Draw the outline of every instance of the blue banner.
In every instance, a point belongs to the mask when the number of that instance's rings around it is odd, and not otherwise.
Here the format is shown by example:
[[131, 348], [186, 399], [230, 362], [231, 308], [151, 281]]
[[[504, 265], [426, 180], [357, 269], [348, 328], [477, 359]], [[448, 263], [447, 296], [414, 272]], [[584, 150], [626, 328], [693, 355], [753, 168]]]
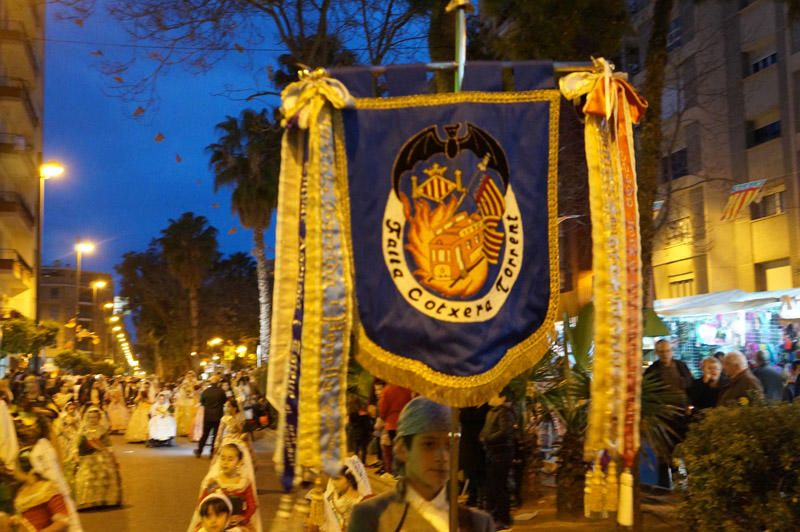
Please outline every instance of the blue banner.
[[346, 151], [355, 287], [359, 323], [357, 358], [372, 373], [456, 407], [483, 402], [518, 373], [533, 365], [549, 349], [558, 303], [557, 210], [556, 188], [559, 93], [553, 89], [523, 92], [438, 94], [391, 98], [365, 98], [356, 100], [355, 108], [342, 110]]

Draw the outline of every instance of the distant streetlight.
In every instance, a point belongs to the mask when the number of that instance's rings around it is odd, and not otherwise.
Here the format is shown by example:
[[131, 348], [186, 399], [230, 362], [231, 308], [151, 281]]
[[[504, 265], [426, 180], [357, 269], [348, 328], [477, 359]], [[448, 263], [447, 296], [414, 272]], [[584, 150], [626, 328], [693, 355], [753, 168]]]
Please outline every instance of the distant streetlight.
[[[65, 171], [65, 167], [61, 164], [57, 162], [50, 162], [40, 165], [39, 170], [38, 193], [36, 228], [35, 271], [35, 288], [36, 292], [35, 317], [35, 323], [38, 324], [41, 319], [41, 292], [40, 288], [41, 282], [42, 256], [42, 231], [44, 215], [44, 202], [45, 180], [63, 175]], [[39, 373], [40, 353], [34, 353], [33, 368], [33, 373]]]
[[109, 318], [109, 322], [114, 323], [118, 322], [120, 318], [119, 317], [119, 316], [114, 315]]
[[216, 337], [209, 340], [208, 339], [207, 345], [213, 347], [222, 344], [224, 340], [220, 337]]
[[113, 309], [114, 307], [114, 303], [108, 302], [110, 303], [105, 303], [103, 306], [104, 309], [109, 310]]
[[76, 269], [75, 290], [76, 294], [75, 303], [75, 319], [76, 325], [74, 333], [74, 344], [73, 348], [77, 349], [78, 345], [77, 330], [77, 326], [79, 322], [80, 312], [80, 297], [81, 275], [81, 264], [83, 253], [91, 254], [95, 249], [95, 244], [88, 241], [77, 241], [74, 247], [76, 255]]

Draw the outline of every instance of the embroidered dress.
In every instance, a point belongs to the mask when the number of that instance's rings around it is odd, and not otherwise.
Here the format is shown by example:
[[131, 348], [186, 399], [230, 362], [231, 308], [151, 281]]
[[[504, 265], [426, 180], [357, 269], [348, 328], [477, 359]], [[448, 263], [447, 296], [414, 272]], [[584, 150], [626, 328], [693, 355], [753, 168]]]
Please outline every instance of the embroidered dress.
[[175, 404], [175, 416], [177, 427], [177, 435], [182, 436], [187, 436], [191, 435], [195, 415], [198, 404], [197, 395], [194, 390], [194, 383], [189, 381], [184, 381], [178, 392]]
[[233, 415], [227, 414], [222, 417], [219, 426], [219, 433], [214, 444], [213, 454], [217, 454], [221, 446], [234, 440], [246, 444], [250, 450], [249, 442], [247, 440], [247, 434], [243, 431], [244, 425], [244, 416], [240, 414]]
[[126, 441], [132, 443], [139, 442], [143, 442], [148, 439], [149, 431], [149, 412], [152, 404], [145, 394], [140, 393], [137, 403], [130, 418], [125, 435]]
[[193, 442], [198, 442], [202, 436], [203, 429], [204, 407], [199, 405], [196, 409], [194, 418], [190, 434], [190, 440]]
[[65, 500], [54, 483], [46, 480], [41, 480], [31, 484], [25, 484], [19, 490], [15, 498], [15, 507], [22, 517], [29, 530], [42, 530], [50, 526], [56, 521], [68, 522], [69, 512]]
[[65, 410], [53, 424], [52, 431], [62, 465], [64, 476], [72, 491], [75, 489], [74, 480], [75, 471], [77, 467], [78, 456], [77, 452], [79, 431], [80, 427], [80, 416], [75, 412], [71, 414]]
[[[113, 453], [108, 428], [99, 423], [84, 422], [78, 442], [78, 467], [75, 478], [75, 495], [76, 503], [79, 509], [106, 506], [116, 506], [121, 504], [121, 482], [118, 463]], [[95, 411], [99, 414], [99, 410], [90, 409], [84, 417]]]
[[151, 406], [150, 411], [148, 445], [163, 445], [170, 444], [171, 440], [176, 437], [176, 421], [171, 412], [170, 404], [165, 395], [160, 394], [156, 403]]
[[112, 433], [124, 433], [127, 429], [130, 418], [130, 412], [124, 401], [121, 389], [117, 385], [110, 391], [110, 401], [107, 408], [108, 417], [110, 422]]

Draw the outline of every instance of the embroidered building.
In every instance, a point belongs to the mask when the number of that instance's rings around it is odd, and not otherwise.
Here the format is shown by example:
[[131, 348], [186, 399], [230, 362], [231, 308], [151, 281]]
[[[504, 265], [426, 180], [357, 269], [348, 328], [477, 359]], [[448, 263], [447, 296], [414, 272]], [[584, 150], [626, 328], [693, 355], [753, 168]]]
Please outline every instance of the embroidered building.
[[449, 280], [453, 281], [459, 279], [484, 257], [483, 246], [483, 225], [482, 218], [477, 214], [468, 215], [462, 212], [457, 214], [453, 219], [436, 231], [436, 235], [430, 243], [430, 255], [433, 275], [436, 280]]

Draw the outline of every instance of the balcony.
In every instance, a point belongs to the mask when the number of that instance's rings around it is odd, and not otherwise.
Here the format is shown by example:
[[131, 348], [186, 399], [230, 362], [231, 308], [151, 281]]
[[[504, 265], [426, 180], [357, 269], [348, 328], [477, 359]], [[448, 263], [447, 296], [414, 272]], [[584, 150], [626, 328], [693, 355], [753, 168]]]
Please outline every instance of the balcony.
[[40, 72], [40, 60], [22, 21], [8, 20], [10, 21], [0, 21], [0, 40], [18, 43], [22, 48], [27, 57], [34, 75], [38, 76]]
[[18, 101], [22, 104], [30, 119], [34, 127], [38, 127], [40, 122], [39, 115], [31, 97], [27, 82], [21, 78], [5, 77], [0, 77], [0, 100], [7, 100]]
[[34, 157], [34, 149], [29, 140], [22, 135], [11, 133], [0, 133], [0, 168], [6, 176], [16, 179], [18, 183], [30, 183], [30, 178], [37, 176], [37, 167]]
[[0, 293], [8, 296], [13, 297], [31, 288], [34, 275], [33, 269], [20, 255], [15, 249], [0, 249]]
[[0, 191], [0, 218], [8, 220], [17, 230], [28, 231], [34, 229], [35, 217], [32, 210], [22, 196], [16, 192], [4, 191]]

